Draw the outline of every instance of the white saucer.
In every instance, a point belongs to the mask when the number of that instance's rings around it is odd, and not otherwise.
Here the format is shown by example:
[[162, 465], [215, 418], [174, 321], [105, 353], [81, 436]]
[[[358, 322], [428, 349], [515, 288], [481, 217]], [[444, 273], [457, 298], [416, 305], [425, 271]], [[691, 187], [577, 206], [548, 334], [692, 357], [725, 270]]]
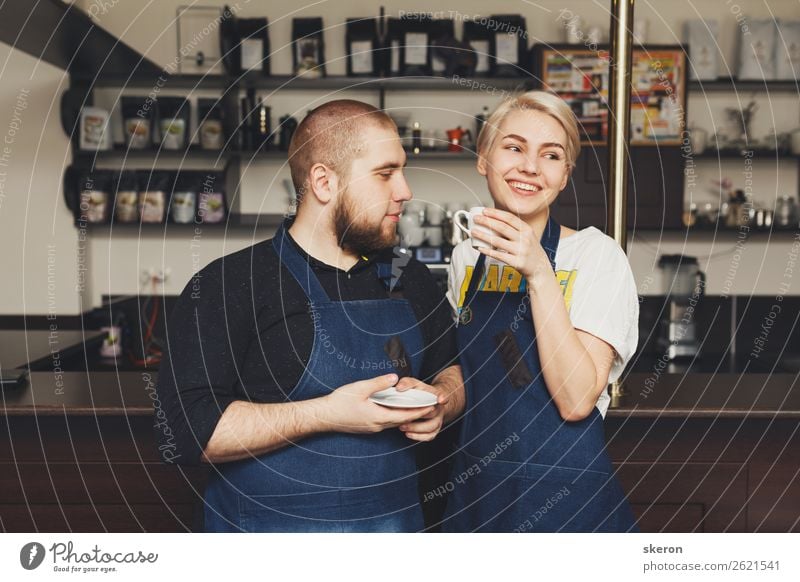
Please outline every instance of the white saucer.
[[391, 387], [375, 393], [370, 396], [369, 400], [377, 404], [388, 407], [397, 408], [419, 408], [431, 406], [437, 404], [437, 396], [429, 392], [417, 389], [410, 389], [399, 393], [395, 387]]

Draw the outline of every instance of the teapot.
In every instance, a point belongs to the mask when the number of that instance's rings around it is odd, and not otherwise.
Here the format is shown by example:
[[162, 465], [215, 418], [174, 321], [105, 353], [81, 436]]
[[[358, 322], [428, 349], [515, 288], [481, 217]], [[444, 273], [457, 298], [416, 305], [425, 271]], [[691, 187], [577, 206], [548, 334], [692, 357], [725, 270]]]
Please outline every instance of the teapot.
[[448, 142], [448, 151], [455, 152], [461, 152], [463, 148], [462, 140], [468, 136], [470, 140], [472, 139], [471, 132], [458, 126], [458, 128], [446, 130]]

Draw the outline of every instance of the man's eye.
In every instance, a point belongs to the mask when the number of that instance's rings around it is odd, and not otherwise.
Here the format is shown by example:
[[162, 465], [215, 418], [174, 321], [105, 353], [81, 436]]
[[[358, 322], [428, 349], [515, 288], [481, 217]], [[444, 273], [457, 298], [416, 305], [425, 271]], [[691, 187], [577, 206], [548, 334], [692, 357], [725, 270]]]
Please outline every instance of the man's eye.
[[392, 176], [392, 172], [384, 172], [379, 174], [382, 178], [386, 179], [390, 179]]

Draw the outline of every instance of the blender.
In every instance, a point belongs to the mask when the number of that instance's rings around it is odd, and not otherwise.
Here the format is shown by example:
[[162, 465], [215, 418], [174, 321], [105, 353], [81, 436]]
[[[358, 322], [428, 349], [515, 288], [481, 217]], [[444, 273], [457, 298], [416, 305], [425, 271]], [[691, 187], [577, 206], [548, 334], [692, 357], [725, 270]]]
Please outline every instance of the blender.
[[660, 323], [660, 337], [658, 343], [665, 351], [666, 357], [670, 360], [697, 356], [699, 347], [696, 331], [696, 309], [704, 296], [706, 280], [705, 273], [700, 270], [697, 258], [678, 254], [676, 255], [661, 255], [658, 265], [661, 270], [667, 304]]

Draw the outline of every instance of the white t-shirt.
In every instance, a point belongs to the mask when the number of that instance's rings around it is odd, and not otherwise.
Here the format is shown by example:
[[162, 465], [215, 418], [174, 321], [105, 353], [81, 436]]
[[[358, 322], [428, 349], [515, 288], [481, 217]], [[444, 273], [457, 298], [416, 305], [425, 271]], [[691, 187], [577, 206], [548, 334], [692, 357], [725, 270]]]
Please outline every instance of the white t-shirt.
[[[615, 241], [593, 226], [560, 239], [556, 255], [556, 276], [562, 288], [565, 301], [573, 327], [589, 333], [605, 341], [615, 349], [616, 356], [609, 375], [609, 384], [617, 380], [637, 348], [639, 305], [635, 282], [626, 255]], [[463, 303], [470, 277], [479, 254], [467, 240], [454, 248], [450, 264], [447, 297], [454, 311], [455, 320]], [[524, 278], [515, 269], [487, 256], [483, 291], [523, 291], [526, 284]], [[596, 405], [604, 417], [611, 397], [605, 389], [601, 394]]]

